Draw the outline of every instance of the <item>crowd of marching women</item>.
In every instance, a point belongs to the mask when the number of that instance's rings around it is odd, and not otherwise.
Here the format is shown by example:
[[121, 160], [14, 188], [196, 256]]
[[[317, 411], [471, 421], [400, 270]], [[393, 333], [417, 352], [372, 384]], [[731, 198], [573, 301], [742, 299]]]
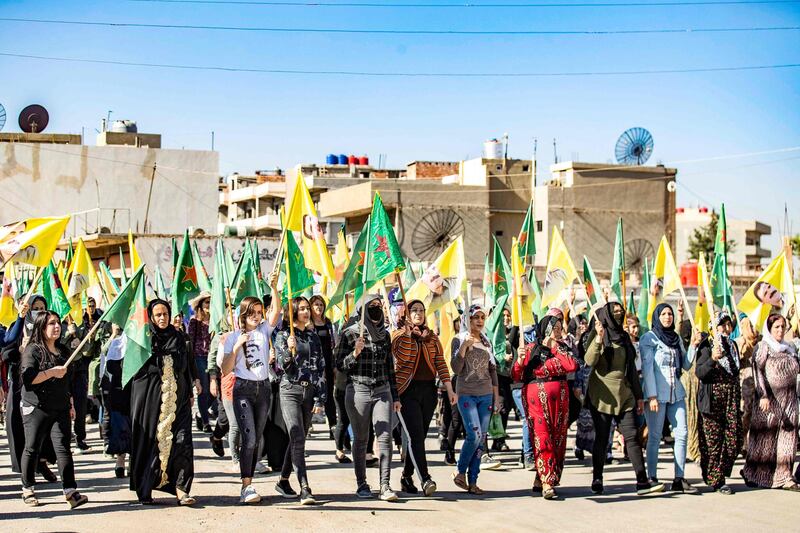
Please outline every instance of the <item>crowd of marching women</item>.
[[[215, 454], [230, 457], [241, 479], [240, 503], [255, 504], [262, 500], [253, 478], [270, 469], [280, 473], [274, 491], [304, 505], [316, 503], [306, 465], [305, 446], [314, 415], [326, 414], [334, 460], [352, 464], [358, 498], [377, 497], [368, 481], [367, 466], [378, 465], [378, 499], [391, 502], [399, 499], [391, 484], [392, 454], [398, 443], [403, 453], [400, 493], [433, 495], [439, 487], [430, 473], [425, 441], [436, 412], [445, 463], [454, 465], [452, 483], [472, 495], [480, 496], [479, 471], [499, 465], [490, 454], [509, 449], [503, 429], [515, 408], [525, 424], [519, 464], [532, 472], [532, 493], [547, 499], [557, 498], [567, 452], [567, 428], [577, 422], [574, 455], [580, 459], [591, 453], [592, 493], [603, 494], [603, 470], [617, 441], [633, 470], [638, 496], [662, 492], [699, 493], [684, 473], [687, 459], [700, 461], [703, 485], [728, 496], [735, 461], [741, 454], [745, 460], [740, 475], [748, 486], [799, 491], [795, 457], [798, 446], [798, 335], [783, 316], [771, 314], [759, 334], [746, 318], [719, 312], [713, 319], [713, 334], [694, 331], [678, 310], [663, 302], [654, 309], [649, 332], [639, 337], [640, 323], [615, 301], [594, 308], [589, 318], [553, 308], [522, 333], [507, 320], [505, 349], [498, 352], [485, 334], [486, 308], [473, 302], [453, 325], [458, 331], [447, 353], [426, 318], [426, 305], [420, 300], [405, 301], [394, 293], [364, 296], [352, 318], [335, 327], [325, 315], [324, 297], [294, 297], [282, 308], [276, 273], [267, 277], [271, 295], [244, 298], [234, 311], [235, 328], [218, 336], [208, 332], [210, 293], [202, 293], [191, 301], [192, 317], [185, 322], [164, 299], [151, 299], [139, 318], [151, 337], [150, 351], [130, 381], [122, 380], [127, 334], [105, 323], [93, 328], [101, 313], [90, 300], [81, 327], [49, 310], [49, 302], [39, 294], [20, 302], [18, 320], [0, 331], [6, 428], [12, 469], [21, 474], [23, 503], [37, 506], [36, 484], [61, 482], [67, 503], [74, 508], [89, 501], [76, 482], [73, 455], [86, 452], [86, 419], [100, 423], [104, 454], [115, 459], [114, 474], [128, 478], [140, 504], [152, 504], [154, 490], [173, 494], [178, 505], [192, 505], [194, 468], [193, 426], [207, 434]], [[661, 442], [671, 442], [674, 461], [671, 484], [659, 480], [658, 455]], [[77, 347], [77, 363], [65, 364]], [[460, 452], [454, 445], [463, 434]]]

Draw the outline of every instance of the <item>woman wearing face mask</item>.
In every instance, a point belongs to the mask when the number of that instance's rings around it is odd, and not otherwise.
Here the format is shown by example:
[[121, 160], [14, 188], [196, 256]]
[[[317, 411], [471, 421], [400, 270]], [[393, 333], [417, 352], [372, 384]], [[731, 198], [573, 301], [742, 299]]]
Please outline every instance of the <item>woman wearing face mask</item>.
[[[644, 386], [644, 395], [648, 399], [645, 414], [648, 428], [647, 457], [647, 466], [648, 474], [652, 482], [657, 483], [658, 454], [664, 420], [668, 419], [673, 430], [674, 479], [670, 489], [675, 492], [698, 493], [697, 489], [690, 484], [684, 477], [688, 431], [685, 400], [685, 389], [680, 379], [682, 372], [690, 369], [693, 361], [694, 350], [687, 354], [682, 341], [675, 329], [675, 320], [672, 307], [665, 303], [657, 305], [651, 319], [652, 329], [641, 338], [640, 345]], [[699, 332], [692, 336], [692, 344], [696, 346], [700, 340]]]
[[697, 350], [695, 372], [701, 383], [698, 392], [700, 462], [704, 481], [716, 491], [724, 495], [729, 495], [734, 492], [726, 483], [726, 478], [730, 477], [734, 463], [741, 449], [743, 436], [739, 407], [741, 399], [739, 376], [739, 354], [737, 346], [730, 337], [733, 330], [733, 324], [730, 316], [725, 312], [721, 312], [716, 318], [716, 334], [713, 338], [704, 334]]
[[[371, 425], [374, 429], [379, 449], [380, 477], [380, 500], [393, 502], [399, 499], [390, 486], [390, 473], [392, 450], [392, 409], [399, 412], [401, 408], [395, 377], [395, 366], [391, 350], [391, 340], [385, 324], [381, 295], [373, 294], [365, 297], [363, 306], [359, 306], [359, 318], [342, 331], [340, 342], [336, 349], [336, 369], [347, 372], [346, 407], [354, 434], [353, 449], [353, 463], [358, 487], [356, 494], [359, 498], [372, 498], [372, 493], [366, 479], [366, 455]], [[364, 326], [363, 337], [360, 330], [362, 322]], [[360, 315], [366, 311], [366, 316]]]
[[261, 497], [252, 485], [252, 480], [259, 457], [263, 437], [271, 402], [271, 384], [269, 378], [269, 367], [273, 362], [270, 353], [270, 340], [280, 315], [280, 296], [277, 289], [277, 274], [273, 272], [269, 277], [272, 296], [272, 302], [267, 319], [263, 320], [264, 306], [260, 299], [249, 296], [244, 298], [239, 305], [239, 330], [232, 333], [226, 338], [223, 351], [224, 355], [219, 366], [224, 376], [231, 373], [237, 375], [233, 390], [233, 405], [240, 435], [239, 463], [241, 480], [240, 504], [256, 504], [261, 501]]
[[756, 347], [753, 359], [753, 373], [755, 384], [755, 397], [751, 418], [746, 460], [742, 475], [748, 485], [766, 488], [780, 488], [793, 491], [800, 491], [800, 487], [793, 476], [793, 469], [797, 445], [798, 411], [797, 378], [800, 367], [795, 349], [785, 338], [788, 327], [786, 319], [780, 315], [774, 314], [767, 318], [763, 334], [763, 339]]
[[74, 466], [70, 449], [71, 433], [71, 419], [74, 415], [70, 387], [70, 369], [64, 366], [70, 354], [59, 342], [61, 335], [60, 317], [54, 312], [43, 311], [35, 319], [29, 342], [22, 355], [21, 374], [23, 383], [21, 409], [25, 431], [25, 448], [21, 459], [23, 491], [23, 501], [30, 506], [38, 506], [38, 501], [34, 492], [34, 471], [38, 464], [38, 455], [46, 436], [50, 436], [54, 445], [65, 497], [71, 508], [75, 508], [88, 502], [88, 498], [78, 493], [74, 475]]
[[450, 404], [455, 405], [458, 399], [451, 386], [450, 376], [438, 336], [426, 326], [426, 308], [421, 300], [412, 300], [407, 306], [408, 316], [403, 315], [398, 319], [399, 328], [392, 341], [392, 353], [395, 359], [398, 388], [402, 405], [402, 414], [409, 433], [411, 452], [406, 454], [401, 484], [403, 492], [414, 494], [418, 491], [413, 481], [415, 460], [422, 483], [421, 489], [426, 496], [432, 496], [436, 489], [436, 485], [429, 474], [425, 448], [425, 441], [437, 402], [437, 392], [435, 377], [439, 378], [446, 388]]
[[130, 489], [135, 491], [140, 503], [146, 505], [153, 503], [152, 490], [159, 490], [176, 496], [179, 505], [188, 506], [195, 504], [195, 499], [189, 494], [194, 476], [191, 403], [193, 378], [190, 368], [193, 362], [187, 348], [184, 335], [170, 323], [171, 311], [169, 303], [160, 299], [154, 299], [147, 306], [147, 316], [151, 339], [151, 354], [131, 380], [131, 421], [132, 425], [130, 467]]
[[[27, 303], [21, 303], [18, 318], [5, 333], [0, 345], [3, 362], [8, 366], [8, 393], [6, 399], [6, 421], [5, 425], [8, 441], [12, 472], [21, 473], [21, 459], [25, 445], [25, 440], [23, 420], [20, 410], [20, 402], [22, 391], [22, 381], [20, 371], [21, 356], [31, 337], [35, 318], [45, 311], [47, 306], [45, 299], [39, 295], [33, 295]], [[37, 473], [43, 477], [46, 481], [52, 483], [57, 481], [56, 475], [49, 469], [48, 463], [56, 463], [56, 457], [52, 442], [48, 434], [45, 439], [39, 454], [40, 459], [37, 468]]]
[[526, 346], [524, 360], [517, 360], [513, 369], [513, 378], [524, 383], [522, 392], [523, 402], [529, 434], [533, 435], [534, 462], [536, 469], [534, 493], [541, 489], [543, 498], [550, 499], [557, 497], [555, 488], [559, 483], [564, 464], [566, 450], [570, 393], [566, 375], [578, 369], [578, 363], [574, 358], [571, 350], [563, 338], [563, 315], [559, 309], [551, 309], [537, 325], [537, 342]]
[[291, 301], [291, 318], [294, 323], [294, 336], [289, 329], [282, 329], [275, 337], [276, 366], [280, 381], [279, 393], [283, 418], [286, 425], [290, 440], [283, 463], [281, 477], [276, 486], [276, 491], [286, 498], [294, 498], [298, 494], [292, 489], [289, 479], [293, 466], [296, 470], [300, 489], [300, 503], [305, 506], [316, 503], [309, 485], [306, 471], [305, 452], [305, 435], [311, 425], [311, 415], [321, 412], [326, 401], [325, 361], [322, 352], [320, 340], [311, 323], [311, 313], [308, 299], [299, 296]]
[[593, 470], [592, 493], [603, 494], [603, 475], [607, 445], [612, 424], [615, 420], [624, 438], [627, 454], [635, 471], [637, 495], [644, 495], [664, 491], [664, 484], [648, 481], [641, 445], [637, 437], [637, 416], [643, 413], [643, 394], [635, 363], [636, 353], [630, 337], [622, 327], [625, 314], [623, 307], [618, 302], [611, 302], [596, 312], [593, 328], [587, 333], [585, 362], [592, 368], [588, 381], [585, 401], [591, 413], [595, 434], [592, 454]]
[[469, 329], [458, 335], [458, 346], [454, 341], [451, 359], [451, 366], [453, 373], [458, 375], [455, 392], [458, 397], [458, 406], [466, 435], [458, 459], [456, 473], [452, 476], [455, 485], [475, 495], [482, 495], [486, 492], [476, 485], [481, 467], [481, 458], [484, 452], [485, 438], [492, 412], [499, 405], [498, 381], [495, 360], [491, 343], [483, 332], [486, 316], [482, 307], [476, 303], [469, 307]]
[[325, 299], [320, 295], [313, 295], [309, 300], [311, 311], [312, 326], [320, 340], [325, 366], [326, 400], [324, 409], [330, 431], [330, 438], [334, 440], [333, 431], [337, 424], [337, 415], [334, 390], [334, 374], [335, 362], [333, 357], [333, 353], [335, 342], [332, 323], [325, 315], [326, 305]]

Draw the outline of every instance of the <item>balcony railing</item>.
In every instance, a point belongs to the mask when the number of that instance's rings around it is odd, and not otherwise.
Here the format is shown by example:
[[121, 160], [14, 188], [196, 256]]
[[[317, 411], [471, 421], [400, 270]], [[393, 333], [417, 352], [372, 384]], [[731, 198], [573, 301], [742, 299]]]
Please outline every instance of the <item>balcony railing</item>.
[[127, 233], [129, 229], [133, 229], [131, 223], [131, 212], [130, 208], [96, 208], [75, 213], [72, 213], [70, 221], [65, 232], [65, 238], [70, 238], [98, 234], [122, 234]]

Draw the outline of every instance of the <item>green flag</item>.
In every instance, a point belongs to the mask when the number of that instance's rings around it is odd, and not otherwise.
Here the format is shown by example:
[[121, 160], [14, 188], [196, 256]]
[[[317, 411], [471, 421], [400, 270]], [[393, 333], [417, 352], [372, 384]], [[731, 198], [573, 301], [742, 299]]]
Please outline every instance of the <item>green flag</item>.
[[520, 259], [524, 265], [532, 264], [533, 258], [536, 254], [535, 237], [533, 230], [533, 200], [531, 200], [521, 228], [518, 236], [517, 243]]
[[121, 272], [120, 277], [122, 285], [126, 285], [128, 278], [122, 247], [119, 248], [120, 272]]
[[625, 262], [624, 249], [623, 226], [623, 221], [619, 217], [617, 225], [613, 262], [611, 276], [611, 288], [616, 295], [619, 302], [624, 302], [625, 295], [623, 290], [625, 282]]
[[99, 261], [99, 265], [105, 275], [106, 278], [110, 284], [115, 294], [118, 294], [120, 290], [119, 286], [110, 271], [107, 265], [103, 261]]
[[411, 266], [410, 260], [406, 256], [405, 261], [405, 269], [402, 280], [403, 285], [405, 289], [409, 288], [416, 282], [417, 278]]
[[64, 291], [56, 269], [51, 259], [42, 276], [43, 286], [42, 294], [48, 303], [48, 308], [58, 314], [63, 320], [70, 311], [71, 307]]
[[100, 320], [110, 322], [117, 325], [123, 329], [127, 338], [123, 363], [122, 384], [126, 385], [139, 370], [151, 355], [151, 344], [149, 322], [147, 311], [146, 282], [144, 275], [144, 265], [141, 265], [131, 278], [122, 288], [119, 294], [100, 318]]
[[509, 290], [508, 281], [512, 278], [510, 265], [505, 257], [501, 247], [495, 236], [493, 236], [494, 244], [494, 249], [492, 263], [492, 287], [493, 305], [496, 305], [501, 298], [509, 295]]
[[155, 264], [155, 281], [154, 290], [157, 296], [162, 299], [166, 299], [170, 297], [170, 295], [167, 290], [160, 268]]
[[[281, 272], [285, 277], [281, 294], [284, 303], [290, 299], [304, 294], [304, 292], [313, 287], [315, 283], [312, 273], [306, 268], [303, 256], [303, 253], [297, 244], [292, 232], [287, 232], [286, 239], [287, 252], [284, 256], [281, 266]], [[291, 294], [289, 294], [289, 286], [291, 286]]]
[[180, 251], [174, 278], [172, 282], [171, 293], [172, 313], [175, 315], [184, 311], [189, 301], [200, 293], [197, 270], [192, 253], [187, 230], [184, 235], [183, 242]]
[[584, 255], [583, 266], [583, 275], [585, 288], [590, 305], [590, 307], [595, 305], [598, 301], [597, 291], [600, 286], [587, 257]]
[[232, 279], [236, 269], [236, 265], [233, 260], [231, 252], [226, 248], [225, 248], [224, 243], [220, 245], [224, 252], [225, 266], [226, 282], [226, 286], [231, 287]]
[[196, 241], [193, 241], [192, 252], [192, 259], [196, 269], [197, 279], [197, 284], [200, 291], [211, 291], [211, 285], [208, 274], [203, 263]]
[[732, 312], [732, 304], [733, 300], [732, 289], [727, 273], [727, 229], [725, 207], [722, 203], [720, 215], [717, 222], [717, 230], [714, 251], [714, 262], [713, 262], [710, 282], [713, 301], [714, 305]]
[[494, 295], [493, 291], [494, 287], [493, 282], [493, 276], [492, 263], [491, 265], [489, 254], [485, 254], [484, 273], [483, 284], [482, 288], [484, 295], [484, 304], [487, 309], [491, 308], [494, 304]]
[[231, 284], [231, 292], [234, 306], [238, 305], [245, 297], [250, 296], [262, 299], [262, 295], [261, 288], [256, 276], [254, 262], [252, 256], [252, 249], [246, 244], [240, 261], [239, 266]]
[[261, 266], [260, 254], [257, 243], [257, 239], [253, 239], [252, 244], [252, 253], [256, 270], [257, 278], [261, 286], [262, 292], [264, 294], [268, 293], [269, 289], [267, 281], [264, 277], [263, 272]]
[[533, 305], [533, 312], [539, 321], [547, 313], [548, 309], [541, 306], [542, 292], [535, 274], [535, 270], [531, 267], [528, 278], [530, 285], [535, 296], [535, 299]]
[[74, 249], [72, 241], [72, 239], [70, 236], [69, 241], [69, 245], [66, 251], [66, 263], [68, 266], [71, 262], [73, 258], [74, 254]]
[[379, 193], [375, 193], [372, 211], [367, 229], [368, 239], [366, 245], [365, 267], [363, 274], [363, 283], [368, 286], [377, 282], [394, 272], [398, 272], [405, 268], [405, 262], [395, 235], [393, 228], [385, 211], [381, 197]]
[[355, 301], [359, 299], [361, 294], [364, 262], [367, 231], [365, 231], [369, 224], [369, 218], [365, 224], [365, 228], [361, 231], [350, 255], [350, 259], [343, 275], [342, 279], [337, 286], [336, 290], [329, 303], [330, 306], [337, 305], [343, 301], [347, 293], [355, 291], [357, 295]]
[[629, 298], [627, 304], [627, 309], [626, 314], [629, 316], [635, 316], [636, 314], [636, 307], [634, 301], [634, 295], [635, 291], [631, 290], [629, 296]]
[[177, 267], [179, 255], [179, 252], [176, 241], [174, 237], [173, 236], [171, 240], [172, 244], [172, 250], [173, 258], [172, 256], [173, 270], [173, 279], [175, 275], [175, 271]]
[[226, 265], [224, 248], [220, 239], [217, 242], [214, 265], [214, 276], [212, 280], [212, 284], [210, 308], [210, 329], [217, 334], [230, 330], [230, 325], [228, 321], [226, 301], [227, 302], [226, 288], [230, 288], [228, 285], [228, 275], [226, 271]]
[[640, 289], [638, 306], [636, 315], [639, 319], [640, 325], [640, 337], [647, 331], [649, 330], [649, 325], [650, 317], [648, 316], [650, 292], [650, 276], [647, 257], [645, 258], [641, 289]]
[[497, 363], [498, 371], [507, 371], [504, 357], [506, 352], [506, 333], [503, 312], [508, 302], [509, 294], [506, 293], [499, 296], [496, 301], [487, 318], [485, 325], [487, 336], [493, 347], [493, 354]]

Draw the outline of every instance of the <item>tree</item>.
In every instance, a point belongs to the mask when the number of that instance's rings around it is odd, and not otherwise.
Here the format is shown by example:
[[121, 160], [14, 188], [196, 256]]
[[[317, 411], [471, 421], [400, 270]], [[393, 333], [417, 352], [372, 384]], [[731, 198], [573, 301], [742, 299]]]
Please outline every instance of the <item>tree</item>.
[[[689, 238], [688, 251], [689, 258], [698, 260], [700, 256], [700, 252], [704, 254], [706, 261], [710, 264], [713, 259], [713, 254], [717, 230], [718, 216], [716, 212], [711, 212], [711, 219], [708, 224], [694, 230], [693, 235]], [[734, 249], [736, 244], [734, 240], [727, 240], [727, 250], [730, 254]]]
[[791, 243], [793, 255], [800, 257], [800, 234], [793, 236], [790, 241]]

